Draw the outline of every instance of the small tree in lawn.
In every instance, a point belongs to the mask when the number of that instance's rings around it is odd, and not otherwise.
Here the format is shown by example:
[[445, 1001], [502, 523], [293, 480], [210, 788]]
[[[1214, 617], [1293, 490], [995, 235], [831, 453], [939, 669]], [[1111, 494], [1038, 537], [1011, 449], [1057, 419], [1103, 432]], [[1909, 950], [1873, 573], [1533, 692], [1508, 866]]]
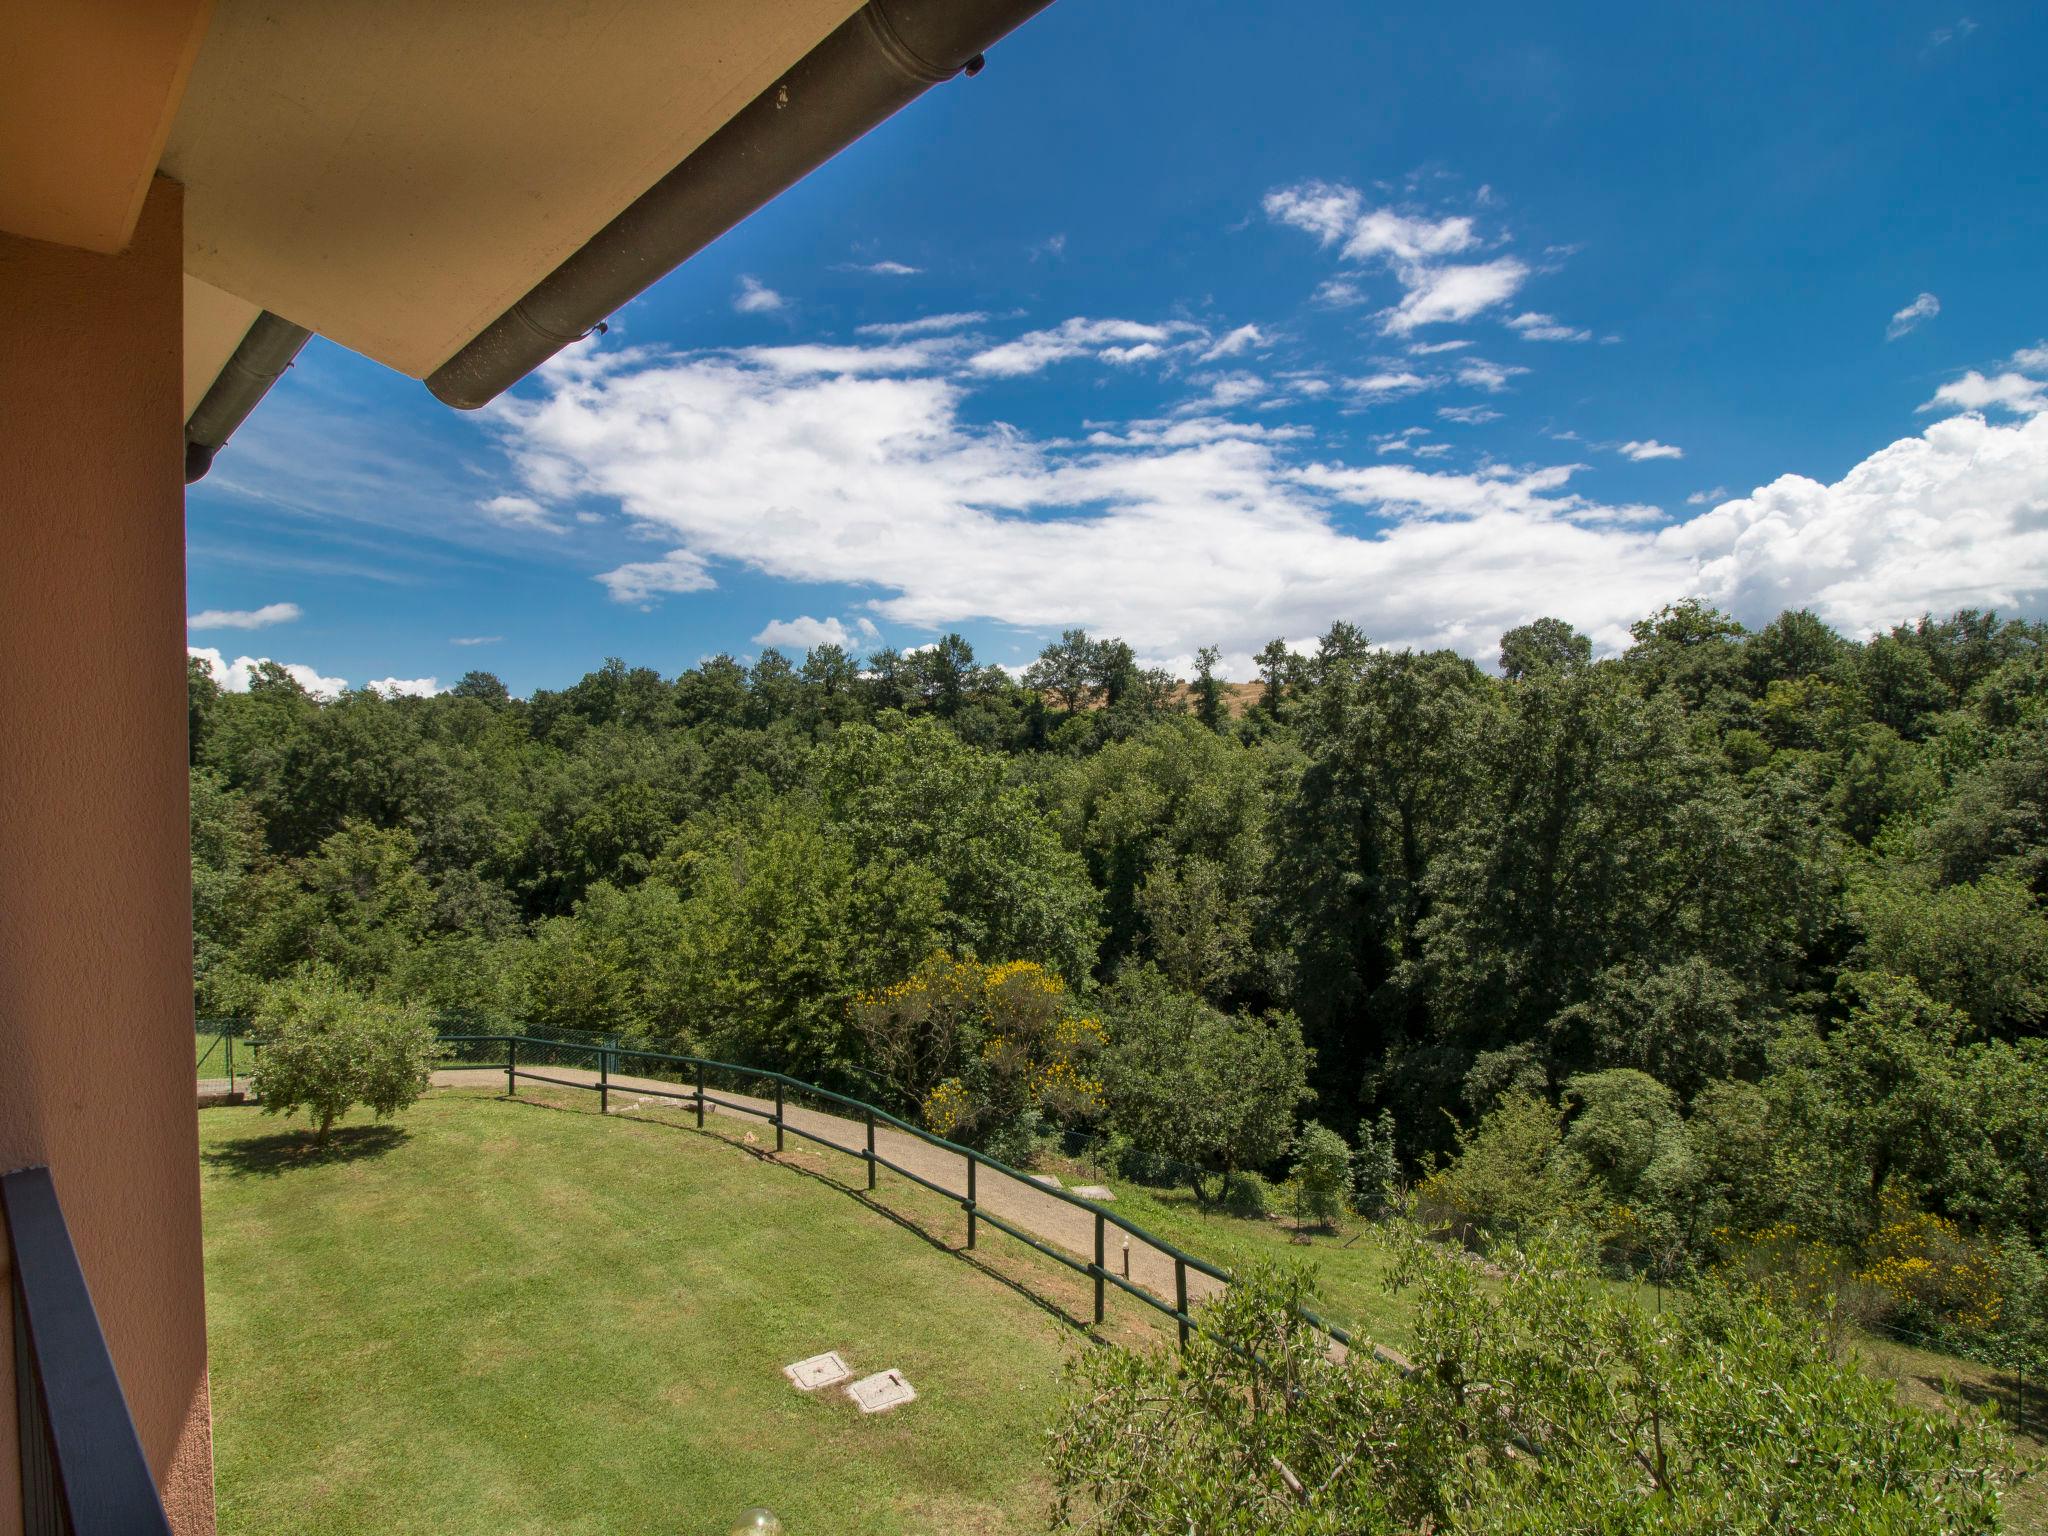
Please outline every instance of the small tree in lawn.
[[325, 1145], [335, 1122], [357, 1105], [367, 1106], [382, 1119], [412, 1104], [427, 1087], [436, 1038], [420, 1004], [370, 996], [350, 988], [332, 968], [316, 965], [267, 988], [255, 1016], [255, 1033], [263, 1043], [252, 1081], [266, 1113], [288, 1114], [302, 1107], [316, 1124], [315, 1143]]
[[1312, 1120], [1304, 1125], [1296, 1138], [1293, 1148], [1295, 1163], [1288, 1183], [1294, 1212], [1298, 1222], [1326, 1229], [1333, 1227], [1344, 1213], [1351, 1190], [1351, 1150], [1337, 1133]]
[[1313, 1058], [1292, 1015], [1228, 1015], [1176, 989], [1150, 965], [1122, 972], [1103, 998], [1110, 1042], [1102, 1060], [1111, 1122], [1141, 1147], [1186, 1165], [1196, 1199], [1205, 1205], [1225, 1191], [1233, 1174], [1261, 1167], [1284, 1154], [1292, 1141], [1295, 1112], [1313, 1096], [1306, 1083]]

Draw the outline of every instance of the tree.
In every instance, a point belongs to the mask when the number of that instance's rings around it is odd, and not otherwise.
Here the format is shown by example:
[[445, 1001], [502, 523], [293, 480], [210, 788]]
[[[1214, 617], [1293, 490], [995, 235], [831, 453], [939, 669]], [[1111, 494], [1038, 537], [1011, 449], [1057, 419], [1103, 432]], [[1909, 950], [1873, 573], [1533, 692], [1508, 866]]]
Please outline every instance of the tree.
[[465, 673], [449, 692], [453, 697], [470, 699], [494, 706], [501, 706], [510, 702], [510, 692], [506, 685], [492, 672], [480, 670], [472, 670]]
[[1261, 702], [1262, 707], [1269, 716], [1278, 717], [1284, 691], [1298, 662], [1298, 658], [1290, 651], [1283, 638], [1275, 638], [1262, 647], [1255, 658], [1265, 690]]
[[1291, 1015], [1226, 1015], [1195, 998], [1174, 992], [1157, 970], [1148, 967], [1125, 970], [1103, 996], [1109, 1045], [1103, 1056], [1103, 1075], [1112, 1123], [1147, 1152], [1172, 1158], [1190, 1169], [1191, 1187], [1204, 1205], [1223, 1192], [1232, 1174], [1261, 1167], [1279, 1158], [1293, 1141], [1295, 1111], [1312, 1097], [1307, 1085], [1311, 1056]]
[[1060, 640], [1047, 646], [1025, 672], [1025, 685], [1051, 697], [1067, 712], [1074, 712], [1090, 699], [1099, 683], [1097, 647], [1084, 629], [1071, 629], [1063, 632]]
[[1224, 703], [1224, 685], [1215, 671], [1221, 655], [1216, 646], [1204, 646], [1197, 652], [1197, 674], [1195, 686], [1196, 716], [1205, 727], [1221, 731], [1227, 719]]
[[251, 1083], [267, 1114], [290, 1114], [303, 1108], [315, 1123], [315, 1143], [325, 1147], [334, 1123], [359, 1104], [385, 1119], [413, 1103], [426, 1088], [436, 1047], [435, 1032], [417, 1003], [373, 996], [353, 990], [333, 968], [315, 965], [266, 989], [254, 1021], [256, 1038], [262, 1041]]
[[1500, 639], [1500, 662], [1503, 677], [1511, 683], [1544, 672], [1577, 670], [1591, 664], [1591, 641], [1562, 619], [1544, 617], [1508, 630]]

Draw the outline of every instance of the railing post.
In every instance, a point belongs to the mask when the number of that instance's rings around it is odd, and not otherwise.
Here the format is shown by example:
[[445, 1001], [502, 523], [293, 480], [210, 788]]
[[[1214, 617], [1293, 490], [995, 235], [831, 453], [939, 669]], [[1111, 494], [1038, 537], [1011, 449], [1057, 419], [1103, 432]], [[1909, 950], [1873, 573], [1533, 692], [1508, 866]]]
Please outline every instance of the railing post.
[[227, 1037], [227, 1062], [229, 1077], [229, 1092], [232, 1097], [234, 1090], [235, 1073], [234, 1062], [234, 1037], [230, 1032]]
[[778, 1076], [775, 1085], [775, 1110], [776, 1150], [778, 1154], [784, 1151], [784, 1084]]
[[975, 1249], [977, 1237], [977, 1215], [976, 1172], [979, 1160], [970, 1149], [967, 1160], [967, 1195], [965, 1206], [967, 1217], [967, 1238], [966, 1247], [971, 1250]]
[[600, 1093], [601, 1115], [608, 1114], [609, 1073], [610, 1049], [600, 1048]]
[[695, 1101], [696, 1123], [699, 1130], [704, 1126], [705, 1106], [705, 1068], [701, 1059], [696, 1065]]
[[508, 1052], [507, 1075], [507, 1093], [516, 1095], [516, 1056], [517, 1036], [507, 1037]]
[[1094, 1323], [1099, 1326], [1103, 1323], [1105, 1314], [1105, 1257], [1106, 1221], [1103, 1213], [1098, 1210], [1095, 1215], [1094, 1276]]
[[869, 1191], [874, 1191], [876, 1187], [875, 1134], [874, 1111], [870, 1106], [865, 1114], [867, 1143], [866, 1150], [867, 1174], [867, 1186]]
[[1184, 1259], [1177, 1256], [1175, 1260], [1176, 1304], [1180, 1346], [1185, 1347], [1189, 1340], [1189, 1326], [1187, 1320], [1188, 1305], [1186, 1267]]

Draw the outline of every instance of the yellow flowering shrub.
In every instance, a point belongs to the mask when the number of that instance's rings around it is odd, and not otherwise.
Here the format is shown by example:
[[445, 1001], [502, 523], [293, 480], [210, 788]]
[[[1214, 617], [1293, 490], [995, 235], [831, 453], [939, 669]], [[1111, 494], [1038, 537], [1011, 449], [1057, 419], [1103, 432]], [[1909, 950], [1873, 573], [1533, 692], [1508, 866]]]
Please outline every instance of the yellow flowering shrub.
[[1930, 1324], [1951, 1323], [1976, 1332], [1996, 1326], [2001, 1306], [1995, 1248], [1964, 1233], [1951, 1220], [1917, 1209], [1900, 1193], [1888, 1189], [1883, 1200], [1879, 1224], [1865, 1243], [1859, 1281], [1881, 1294], [1898, 1311]]
[[1062, 979], [1035, 961], [1012, 961], [991, 965], [943, 953], [933, 955], [906, 980], [856, 999], [852, 1019], [878, 1069], [935, 1133], [948, 1136], [983, 1134], [1035, 1118], [1068, 1125], [1097, 1118], [1104, 1108], [1104, 1087], [1093, 1066], [1106, 1040], [1101, 1020], [1080, 1011]]

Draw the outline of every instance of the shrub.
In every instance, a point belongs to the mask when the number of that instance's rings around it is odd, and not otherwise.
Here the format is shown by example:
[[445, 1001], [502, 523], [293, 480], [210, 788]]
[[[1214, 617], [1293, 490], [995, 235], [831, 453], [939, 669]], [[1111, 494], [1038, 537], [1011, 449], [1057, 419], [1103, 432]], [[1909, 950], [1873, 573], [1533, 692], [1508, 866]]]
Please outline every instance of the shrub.
[[1396, 1149], [1395, 1122], [1390, 1111], [1382, 1110], [1377, 1121], [1360, 1120], [1357, 1146], [1352, 1159], [1352, 1183], [1354, 1204], [1362, 1215], [1375, 1220], [1392, 1208], [1399, 1192], [1400, 1172]]
[[1274, 1187], [1258, 1173], [1247, 1171], [1238, 1171], [1227, 1175], [1217, 1201], [1228, 1214], [1245, 1219], [1264, 1219], [1272, 1212]]
[[1513, 1231], [1558, 1222], [1590, 1221], [1599, 1204], [1582, 1161], [1562, 1148], [1561, 1112], [1540, 1097], [1518, 1093], [1505, 1099], [1473, 1128], [1459, 1128], [1456, 1155], [1424, 1180], [1419, 1192], [1424, 1201], [1462, 1224], [1484, 1231]]
[[1351, 1152], [1339, 1135], [1311, 1120], [1303, 1126], [1295, 1141], [1293, 1150], [1295, 1162], [1288, 1185], [1292, 1212], [1301, 1223], [1330, 1229], [1346, 1210], [1351, 1190]]
[[264, 1041], [253, 1074], [253, 1085], [266, 1113], [287, 1114], [303, 1108], [315, 1122], [316, 1141], [324, 1146], [335, 1122], [359, 1104], [383, 1119], [412, 1104], [427, 1087], [436, 1035], [421, 1006], [363, 994], [350, 988], [331, 967], [314, 966], [267, 988], [254, 1018], [256, 1037]]

